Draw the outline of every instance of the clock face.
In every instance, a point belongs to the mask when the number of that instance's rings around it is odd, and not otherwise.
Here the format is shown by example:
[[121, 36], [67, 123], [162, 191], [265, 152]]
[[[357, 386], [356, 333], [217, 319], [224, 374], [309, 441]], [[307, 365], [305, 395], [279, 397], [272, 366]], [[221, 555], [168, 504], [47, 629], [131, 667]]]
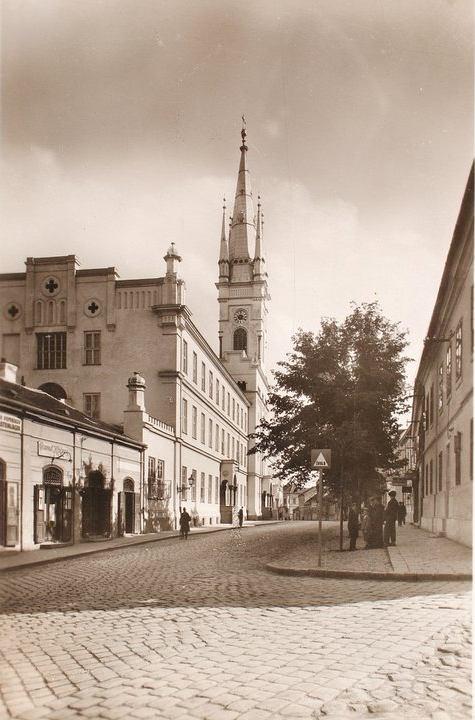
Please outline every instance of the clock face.
[[243, 324], [247, 319], [247, 314], [246, 310], [242, 309], [239, 309], [235, 311], [234, 316], [234, 321], [238, 324]]

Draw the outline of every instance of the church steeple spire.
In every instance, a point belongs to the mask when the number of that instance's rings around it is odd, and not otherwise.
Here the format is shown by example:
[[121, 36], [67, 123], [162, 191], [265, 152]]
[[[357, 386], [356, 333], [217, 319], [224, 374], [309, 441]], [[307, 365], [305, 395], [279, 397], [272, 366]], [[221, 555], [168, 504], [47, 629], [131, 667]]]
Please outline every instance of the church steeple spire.
[[226, 236], [226, 200], [223, 196], [223, 208], [220, 246], [219, 265], [219, 275], [220, 279], [229, 279], [229, 253], [228, 240]]
[[250, 262], [249, 245], [250, 240], [253, 243], [255, 239], [255, 231], [254, 212], [249, 171], [247, 167], [247, 154], [248, 148], [246, 142], [247, 135], [244, 115], [241, 133], [242, 143], [240, 147], [241, 154], [236, 189], [231, 235], [229, 241], [229, 253], [230, 261]]

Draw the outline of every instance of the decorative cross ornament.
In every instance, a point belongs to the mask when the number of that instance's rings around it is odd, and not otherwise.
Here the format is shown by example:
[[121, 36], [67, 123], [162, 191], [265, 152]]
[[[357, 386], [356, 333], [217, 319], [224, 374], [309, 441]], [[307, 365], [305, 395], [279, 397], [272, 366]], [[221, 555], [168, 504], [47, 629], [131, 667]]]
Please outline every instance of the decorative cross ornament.
[[88, 310], [92, 313], [90, 314], [95, 314], [99, 307], [95, 302], [96, 301], [91, 301], [93, 302], [89, 305], [88, 306]]
[[16, 305], [12, 304], [8, 309], [8, 313], [11, 317], [13, 319], [15, 318], [18, 313], [19, 315], [20, 310], [19, 309]]
[[54, 293], [57, 288], [58, 290], [59, 285], [58, 284], [53, 278], [49, 278], [48, 282], [45, 284], [45, 288], [50, 294]]

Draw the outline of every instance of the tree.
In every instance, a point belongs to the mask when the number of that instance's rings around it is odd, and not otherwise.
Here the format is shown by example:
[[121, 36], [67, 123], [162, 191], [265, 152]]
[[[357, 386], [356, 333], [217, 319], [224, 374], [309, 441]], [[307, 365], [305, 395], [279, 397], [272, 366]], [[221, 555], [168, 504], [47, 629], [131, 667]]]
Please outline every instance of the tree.
[[406, 332], [383, 316], [377, 302], [352, 306], [352, 312], [340, 323], [333, 319], [323, 319], [318, 334], [301, 330], [293, 337], [293, 349], [274, 374], [275, 383], [269, 395], [270, 417], [261, 421], [254, 436], [256, 443], [251, 452], [261, 452], [272, 461], [277, 476], [287, 481], [292, 480], [301, 486], [308, 480], [311, 472], [310, 448], [332, 448], [332, 468], [325, 472], [324, 482], [327, 495], [341, 499], [343, 487], [347, 498], [363, 499], [383, 488], [382, 471], [399, 467], [396, 451], [399, 432], [398, 415], [405, 411], [405, 367], [408, 359], [402, 355], [407, 345]]

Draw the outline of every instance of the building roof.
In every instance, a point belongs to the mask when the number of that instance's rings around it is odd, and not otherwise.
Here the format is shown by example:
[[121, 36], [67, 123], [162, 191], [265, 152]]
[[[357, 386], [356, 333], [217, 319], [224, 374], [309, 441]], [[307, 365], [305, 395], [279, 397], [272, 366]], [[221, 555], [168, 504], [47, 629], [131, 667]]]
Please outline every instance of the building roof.
[[128, 444], [143, 446], [139, 442], [123, 434], [119, 426], [108, 424], [91, 418], [75, 408], [62, 402], [45, 392], [0, 379], [0, 407], [7, 408], [11, 411], [19, 411], [39, 415], [49, 419], [53, 419], [62, 423], [74, 426], [80, 426], [84, 430], [93, 434], [112, 436], [116, 439]]

